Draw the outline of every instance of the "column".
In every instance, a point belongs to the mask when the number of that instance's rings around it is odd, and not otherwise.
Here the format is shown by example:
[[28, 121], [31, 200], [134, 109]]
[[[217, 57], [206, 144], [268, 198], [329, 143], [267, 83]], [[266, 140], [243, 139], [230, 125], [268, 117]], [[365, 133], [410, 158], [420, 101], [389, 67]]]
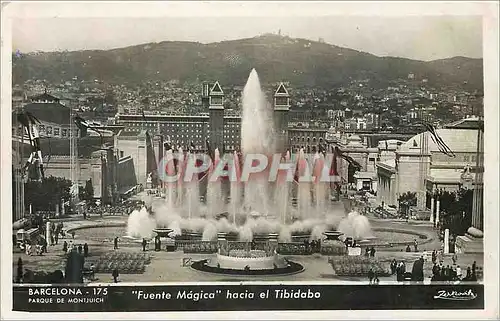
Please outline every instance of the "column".
[[226, 233], [221, 233], [223, 232], [219, 233], [218, 234], [218, 238], [217, 242], [218, 248], [218, 253], [221, 255], [228, 255], [228, 250], [229, 252], [228, 246], [228, 242], [226, 238]]
[[390, 205], [394, 205], [396, 202], [397, 204], [396, 195], [399, 192], [396, 190], [396, 186], [395, 182], [396, 178], [394, 174], [390, 176], [389, 192], [390, 194], [389, 199]]
[[32, 205], [31, 203], [29, 206], [29, 213], [32, 214], [33, 214]]
[[435, 217], [436, 226], [440, 221], [440, 200], [438, 199], [436, 203], [436, 219]]
[[274, 255], [278, 248], [278, 239], [279, 235], [277, 234], [271, 233], [273, 234], [269, 234], [269, 247], [270, 255]]
[[61, 216], [63, 216], [64, 218], [65, 214], [65, 205], [64, 205], [65, 203], [63, 199], [61, 202], [62, 206], [61, 207]]
[[449, 254], [449, 229], [445, 229], [444, 236], [444, 254]]
[[431, 200], [430, 215], [430, 222], [433, 223], [434, 223], [434, 197], [432, 197]]
[[50, 228], [51, 224], [49, 220], [46, 224], [46, 241], [48, 245], [52, 244], [50, 242], [50, 235], [51, 231]]
[[59, 208], [59, 203], [57, 203], [55, 208], [56, 216], [57, 217], [61, 216], [60, 215]]

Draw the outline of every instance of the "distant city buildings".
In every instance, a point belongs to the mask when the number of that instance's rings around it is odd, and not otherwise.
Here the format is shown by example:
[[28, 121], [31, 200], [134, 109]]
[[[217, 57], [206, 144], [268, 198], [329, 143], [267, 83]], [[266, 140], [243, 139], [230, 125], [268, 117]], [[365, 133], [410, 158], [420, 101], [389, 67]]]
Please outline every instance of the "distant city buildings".
[[[226, 152], [239, 151], [241, 139], [241, 93], [244, 87], [239, 85], [227, 86], [217, 83], [181, 83], [177, 81], [146, 82], [136, 87], [103, 84], [98, 81], [86, 82], [74, 79], [57, 85], [35, 80], [16, 86], [13, 92], [13, 105], [31, 112], [41, 120], [40, 132], [45, 149], [50, 145], [54, 155], [46, 167], [49, 175], [71, 177], [70, 147], [58, 141], [69, 140], [71, 127], [71, 114], [79, 114], [107, 133], [104, 140], [97, 134], [79, 142], [78, 151], [79, 181], [92, 180], [98, 195], [112, 198], [107, 191], [112, 184], [114, 193], [129, 189], [138, 184], [145, 184], [149, 173], [153, 172], [164, 153], [163, 143], [168, 142], [176, 148], [193, 148], [199, 152], [206, 152], [208, 139], [210, 148]], [[402, 185], [393, 185], [391, 177], [409, 177], [415, 174], [404, 172], [403, 159], [415, 154], [415, 148], [410, 139], [423, 130], [416, 125], [423, 120], [439, 126], [449, 122], [482, 113], [482, 98], [479, 92], [470, 93], [452, 89], [429, 88], [414, 75], [393, 84], [384, 89], [369, 88], [369, 80], [353, 80], [350, 85], [330, 90], [318, 88], [292, 88], [288, 82], [262, 85], [273, 110], [276, 137], [282, 150], [290, 149], [294, 152], [303, 147], [306, 153], [318, 152], [320, 144], [336, 142], [364, 166], [357, 174], [347, 168], [342, 169], [342, 177], [355, 188], [378, 192], [379, 201], [394, 205], [399, 194], [405, 192]], [[117, 172], [127, 167], [127, 175], [121, 174], [114, 179], [99, 179], [100, 175], [112, 169]], [[433, 167], [425, 178], [434, 183], [440, 180], [439, 171]], [[13, 125], [13, 138], [21, 141], [19, 128]], [[457, 170], [467, 162], [464, 157], [453, 170]], [[473, 154], [459, 155], [469, 157], [472, 163]], [[396, 154], [401, 156], [396, 164]]]

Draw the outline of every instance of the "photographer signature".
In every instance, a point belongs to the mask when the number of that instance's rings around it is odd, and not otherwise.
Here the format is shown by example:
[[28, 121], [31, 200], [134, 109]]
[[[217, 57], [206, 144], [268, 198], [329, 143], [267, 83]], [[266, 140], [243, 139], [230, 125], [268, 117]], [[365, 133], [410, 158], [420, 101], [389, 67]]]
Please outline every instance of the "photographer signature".
[[434, 299], [453, 300], [464, 301], [473, 300], [477, 298], [477, 294], [476, 294], [471, 290], [473, 289], [467, 289], [469, 290], [461, 291], [452, 290], [454, 291], [440, 290], [438, 290], [437, 295], [434, 296]]

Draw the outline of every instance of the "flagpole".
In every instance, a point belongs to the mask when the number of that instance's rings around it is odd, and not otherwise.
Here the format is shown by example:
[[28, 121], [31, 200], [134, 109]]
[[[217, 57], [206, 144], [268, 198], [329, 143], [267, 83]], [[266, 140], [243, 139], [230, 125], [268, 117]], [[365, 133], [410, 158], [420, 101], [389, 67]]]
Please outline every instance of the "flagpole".
[[19, 170], [17, 174], [18, 176], [18, 182], [19, 194], [17, 195], [19, 204], [18, 205], [18, 211], [20, 211], [20, 215], [23, 219], [25, 215], [24, 210], [24, 190], [25, 186], [23, 173], [24, 151], [24, 128], [22, 124], [21, 125], [21, 142], [19, 146], [19, 139], [18, 142], [18, 151], [20, 155], [19, 164]]

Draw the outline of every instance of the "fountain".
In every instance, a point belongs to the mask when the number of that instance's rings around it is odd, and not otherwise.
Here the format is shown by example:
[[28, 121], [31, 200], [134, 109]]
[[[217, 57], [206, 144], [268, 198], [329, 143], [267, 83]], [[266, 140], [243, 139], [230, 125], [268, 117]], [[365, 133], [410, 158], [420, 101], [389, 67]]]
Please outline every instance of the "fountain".
[[[297, 162], [296, 180], [290, 181], [286, 180], [288, 174], [286, 170], [278, 170], [277, 181], [270, 183], [267, 176], [251, 174], [247, 181], [231, 180], [228, 193], [225, 193], [221, 179], [211, 180], [211, 175], [216, 169], [217, 165], [228, 157], [228, 171], [230, 177], [240, 177], [246, 157], [251, 154], [270, 155], [276, 153], [273, 131], [272, 109], [266, 100], [261, 88], [257, 72], [252, 70], [243, 92], [243, 107], [241, 127], [241, 154], [221, 155], [221, 150], [215, 149], [212, 164], [208, 171], [196, 178], [174, 183], [165, 183], [165, 200], [153, 200], [153, 214], [149, 215], [142, 211], [132, 213], [129, 219], [128, 235], [136, 237], [150, 237], [161, 228], [171, 229], [170, 237], [211, 242], [217, 242], [219, 233], [225, 233], [226, 240], [245, 242], [269, 242], [276, 235], [276, 242], [300, 242], [332, 238], [336, 235], [336, 240], [342, 235], [359, 239], [371, 237], [370, 225], [366, 217], [353, 212], [346, 217], [340, 202], [331, 203], [330, 196], [331, 190], [330, 183], [318, 180], [325, 168], [329, 169], [323, 154], [317, 153], [312, 157], [305, 154], [303, 149], [293, 153], [287, 151], [282, 157], [282, 162]], [[171, 176], [185, 173], [186, 164], [194, 159], [190, 152], [184, 153], [180, 148], [177, 166], [172, 160], [174, 153], [173, 149], [167, 149], [165, 154], [166, 164], [166, 175]], [[205, 204], [200, 199], [200, 189], [202, 185], [206, 187]], [[274, 257], [277, 253], [267, 251], [267, 257]], [[278, 268], [284, 267], [270, 258]], [[256, 259], [250, 251], [248, 259]]]
[[173, 233], [173, 230], [168, 228], [156, 228], [152, 231], [156, 233], [158, 237], [163, 238], [167, 238], [172, 231]]

